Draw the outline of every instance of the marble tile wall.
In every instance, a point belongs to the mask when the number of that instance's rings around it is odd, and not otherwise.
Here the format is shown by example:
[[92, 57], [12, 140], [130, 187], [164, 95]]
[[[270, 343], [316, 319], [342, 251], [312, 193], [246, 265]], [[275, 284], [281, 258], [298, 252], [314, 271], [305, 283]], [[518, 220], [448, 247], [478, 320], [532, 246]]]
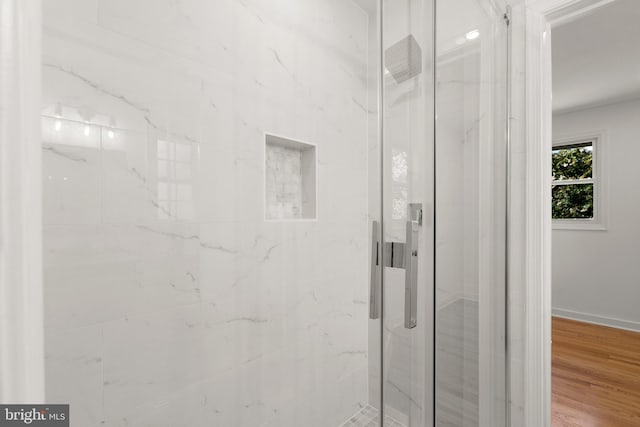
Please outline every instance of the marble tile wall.
[[[367, 80], [368, 18], [352, 1], [230, 0], [176, 2], [167, 0], [49, 0], [44, 2], [43, 131], [44, 241], [47, 402], [70, 402], [73, 426], [318, 426], [338, 425], [367, 404], [368, 141]], [[307, 222], [264, 222], [264, 135], [266, 131], [318, 144], [318, 220]]]

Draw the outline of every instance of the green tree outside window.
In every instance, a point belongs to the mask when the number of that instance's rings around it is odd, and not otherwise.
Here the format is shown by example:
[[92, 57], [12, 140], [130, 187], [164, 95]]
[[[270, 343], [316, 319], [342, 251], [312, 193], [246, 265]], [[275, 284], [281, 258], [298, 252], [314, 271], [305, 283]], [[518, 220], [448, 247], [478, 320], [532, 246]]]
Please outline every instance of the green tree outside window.
[[585, 142], [585, 143], [557, 146], [552, 150], [552, 171], [553, 175], [552, 200], [552, 219], [594, 219], [593, 151], [593, 142]]

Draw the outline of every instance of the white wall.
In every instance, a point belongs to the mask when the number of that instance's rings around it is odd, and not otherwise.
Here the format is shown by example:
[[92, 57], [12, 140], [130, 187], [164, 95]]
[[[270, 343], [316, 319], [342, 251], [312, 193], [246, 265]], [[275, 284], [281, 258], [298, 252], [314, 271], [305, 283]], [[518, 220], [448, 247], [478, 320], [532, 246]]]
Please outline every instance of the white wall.
[[555, 139], [592, 131], [605, 131], [605, 139], [600, 148], [604, 162], [602, 172], [604, 180], [606, 231], [582, 231], [553, 229], [553, 307], [556, 314], [640, 330], [640, 264], [640, 187], [637, 176], [640, 156], [640, 101], [623, 103], [553, 116], [553, 135]]

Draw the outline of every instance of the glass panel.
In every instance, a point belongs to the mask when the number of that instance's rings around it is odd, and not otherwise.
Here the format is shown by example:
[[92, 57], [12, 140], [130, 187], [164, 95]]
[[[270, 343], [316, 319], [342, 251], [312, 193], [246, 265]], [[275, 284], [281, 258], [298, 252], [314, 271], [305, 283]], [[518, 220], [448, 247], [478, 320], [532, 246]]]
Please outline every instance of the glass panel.
[[[279, 0], [191, 0], [186, 2], [147, 0], [44, 0], [43, 5], [43, 155], [47, 400], [71, 404], [71, 426], [236, 427], [336, 427], [354, 420], [353, 425], [380, 424], [381, 319], [369, 319], [371, 221], [380, 221], [381, 191], [378, 104], [380, 59], [377, 0]], [[269, 153], [266, 134], [299, 143], [302, 148]]]
[[573, 184], [571, 185], [557, 185], [552, 188], [552, 215], [553, 219], [593, 219], [594, 215], [594, 189], [593, 184]]
[[439, 1], [437, 9], [436, 154], [436, 362], [436, 426], [496, 427], [505, 426], [505, 284], [506, 140], [506, 27], [501, 9], [492, 7], [492, 2], [477, 0]]
[[[393, 1], [386, 0], [383, 8], [384, 86], [384, 198], [383, 202], [384, 222], [385, 257], [391, 257], [390, 244], [413, 244], [416, 251], [414, 273], [409, 272], [400, 261], [392, 267], [386, 267], [384, 275], [384, 324], [383, 341], [384, 379], [383, 383], [385, 426], [408, 426], [423, 427], [431, 424], [433, 418], [431, 376], [432, 359], [433, 253], [433, 90], [433, 16], [434, 2], [430, 0]], [[416, 223], [409, 239], [410, 221], [418, 219], [409, 215], [410, 204], [421, 204], [423, 223]], [[414, 290], [407, 290], [407, 278], [415, 278]], [[413, 312], [416, 327], [407, 323], [407, 315]], [[396, 246], [395, 254], [402, 251], [402, 246]], [[412, 299], [416, 305], [407, 304]]]
[[559, 147], [555, 147], [552, 151], [552, 166], [553, 180], [569, 180], [593, 178], [593, 146], [591, 142], [583, 144]]

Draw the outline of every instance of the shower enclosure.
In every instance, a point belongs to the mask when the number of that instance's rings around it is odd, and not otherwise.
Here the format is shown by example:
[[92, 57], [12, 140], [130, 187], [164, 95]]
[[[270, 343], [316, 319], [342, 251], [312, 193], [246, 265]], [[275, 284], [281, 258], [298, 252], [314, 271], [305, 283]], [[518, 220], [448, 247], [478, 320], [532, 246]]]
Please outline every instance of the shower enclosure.
[[43, 5], [43, 95], [42, 106], [46, 364], [46, 401], [70, 404], [72, 427], [122, 426], [316, 427], [347, 426], [506, 426], [505, 270], [507, 143], [507, 27], [504, 4], [488, 0], [44, 0]]

